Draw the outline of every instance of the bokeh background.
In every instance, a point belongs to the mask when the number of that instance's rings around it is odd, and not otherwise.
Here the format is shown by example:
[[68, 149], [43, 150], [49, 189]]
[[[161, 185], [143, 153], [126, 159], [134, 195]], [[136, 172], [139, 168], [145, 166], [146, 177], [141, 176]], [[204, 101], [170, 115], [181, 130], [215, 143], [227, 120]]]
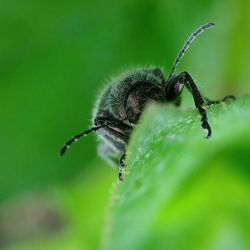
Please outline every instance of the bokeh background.
[[[0, 157], [0, 249], [10, 250], [23, 249], [97, 249], [100, 243], [111, 189], [118, 174], [97, 157], [96, 150], [96, 139], [94, 135], [87, 137], [73, 146], [69, 153], [63, 158], [59, 158], [59, 149], [69, 137], [90, 126], [92, 109], [99, 92], [111, 76], [133, 66], [154, 65], [161, 66], [168, 73], [179, 50], [190, 33], [200, 25], [212, 21], [216, 24], [215, 28], [203, 34], [191, 47], [179, 66], [178, 71], [185, 70], [190, 72], [204, 93], [209, 97], [218, 98], [230, 93], [240, 96], [250, 92], [249, 76], [250, 58], [250, 5], [248, 0], [199, 1], [195, 0], [172, 1], [154, 0], [99, 1], [87, 0], [82, 1], [0, 0], [0, 128], [1, 134]], [[191, 105], [190, 97], [185, 94], [186, 106]]]

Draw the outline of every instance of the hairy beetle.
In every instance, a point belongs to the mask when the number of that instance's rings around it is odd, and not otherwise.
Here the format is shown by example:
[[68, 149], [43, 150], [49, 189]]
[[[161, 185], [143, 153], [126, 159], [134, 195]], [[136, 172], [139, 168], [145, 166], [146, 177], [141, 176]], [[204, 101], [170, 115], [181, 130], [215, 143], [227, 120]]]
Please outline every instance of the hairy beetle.
[[[201, 117], [201, 127], [207, 131], [206, 139], [210, 137], [212, 133], [204, 106], [217, 103], [221, 101], [212, 101], [202, 96], [190, 74], [185, 71], [178, 75], [174, 75], [177, 66], [187, 50], [196, 37], [204, 31], [214, 26], [213, 22], [201, 26], [191, 34], [180, 51], [169, 74], [168, 78], [165, 78], [161, 69], [156, 67], [141, 69], [137, 69], [131, 72], [124, 73], [119, 77], [114, 79], [104, 90], [98, 100], [93, 116], [93, 127], [76, 135], [68, 141], [67, 141], [59, 153], [63, 155], [73, 142], [78, 141], [82, 136], [86, 136], [91, 132], [96, 132], [102, 141], [99, 147], [99, 154], [106, 159], [115, 163], [119, 166], [119, 179], [124, 180], [124, 169], [125, 165], [126, 149], [129, 139], [134, 127], [138, 122], [146, 104], [152, 101], [159, 103], [172, 103], [176, 105], [180, 105], [180, 96], [185, 85], [193, 97], [195, 106], [198, 110]], [[224, 101], [228, 98], [234, 99], [234, 96], [228, 96], [221, 100]]]

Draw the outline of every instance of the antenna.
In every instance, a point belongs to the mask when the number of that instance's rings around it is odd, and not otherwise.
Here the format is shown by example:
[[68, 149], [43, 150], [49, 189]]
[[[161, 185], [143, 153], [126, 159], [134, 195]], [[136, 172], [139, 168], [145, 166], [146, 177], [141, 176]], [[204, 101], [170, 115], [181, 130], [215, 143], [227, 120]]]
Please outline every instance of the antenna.
[[181, 50], [180, 50], [176, 59], [173, 66], [168, 78], [168, 81], [171, 78], [174, 73], [177, 66], [184, 55], [185, 53], [188, 49], [192, 42], [202, 33], [206, 30], [213, 27], [214, 25], [214, 23], [208, 23], [201, 26], [196, 30], [192, 33], [191, 34], [188, 39], [183, 46]]
[[74, 142], [78, 141], [81, 137], [86, 136], [90, 133], [93, 132], [97, 131], [98, 129], [106, 127], [110, 125], [116, 124], [117, 122], [117, 121], [115, 122], [110, 122], [103, 125], [93, 127], [88, 130], [84, 131], [83, 131], [80, 133], [74, 136], [64, 144], [64, 145], [60, 151], [60, 155], [63, 156], [68, 148], [70, 148], [70, 147]]

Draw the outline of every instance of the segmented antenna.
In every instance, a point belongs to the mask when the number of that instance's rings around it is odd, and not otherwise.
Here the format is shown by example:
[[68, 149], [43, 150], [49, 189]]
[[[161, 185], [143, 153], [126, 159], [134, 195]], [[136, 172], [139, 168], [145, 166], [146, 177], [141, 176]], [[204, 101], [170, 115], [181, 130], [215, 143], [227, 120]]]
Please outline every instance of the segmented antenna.
[[81, 137], [86, 136], [90, 133], [93, 132], [97, 131], [98, 129], [106, 127], [110, 125], [112, 125], [118, 122], [109, 122], [111, 123], [107, 123], [103, 125], [93, 127], [88, 130], [84, 131], [83, 131], [80, 133], [74, 136], [64, 144], [64, 145], [60, 151], [60, 155], [63, 156], [68, 148], [70, 148], [70, 147], [74, 142], [78, 141]]
[[171, 78], [177, 66], [187, 50], [192, 42], [197, 38], [197, 36], [204, 32], [206, 30], [213, 27], [214, 25], [214, 23], [208, 23], [201, 26], [196, 30], [192, 33], [191, 34], [186, 42], [180, 51], [175, 61], [171, 71], [168, 78], [169, 79]]

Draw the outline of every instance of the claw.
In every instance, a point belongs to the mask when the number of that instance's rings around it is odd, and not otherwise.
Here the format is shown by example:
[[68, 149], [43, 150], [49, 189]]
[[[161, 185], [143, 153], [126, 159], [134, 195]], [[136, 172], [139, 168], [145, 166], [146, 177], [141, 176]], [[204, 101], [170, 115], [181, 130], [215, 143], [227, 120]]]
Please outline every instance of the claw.
[[125, 161], [124, 163], [126, 155], [124, 154], [123, 154], [120, 159], [119, 162], [119, 174], [118, 176], [120, 181], [124, 181], [125, 176], [124, 175]]
[[202, 128], [207, 131], [207, 136], [204, 138], [209, 139], [211, 137], [212, 133], [211, 128], [208, 122], [206, 121], [205, 120], [202, 124]]
[[124, 175], [123, 171], [120, 171], [119, 169], [119, 176], [118, 176], [120, 181], [124, 181]]

